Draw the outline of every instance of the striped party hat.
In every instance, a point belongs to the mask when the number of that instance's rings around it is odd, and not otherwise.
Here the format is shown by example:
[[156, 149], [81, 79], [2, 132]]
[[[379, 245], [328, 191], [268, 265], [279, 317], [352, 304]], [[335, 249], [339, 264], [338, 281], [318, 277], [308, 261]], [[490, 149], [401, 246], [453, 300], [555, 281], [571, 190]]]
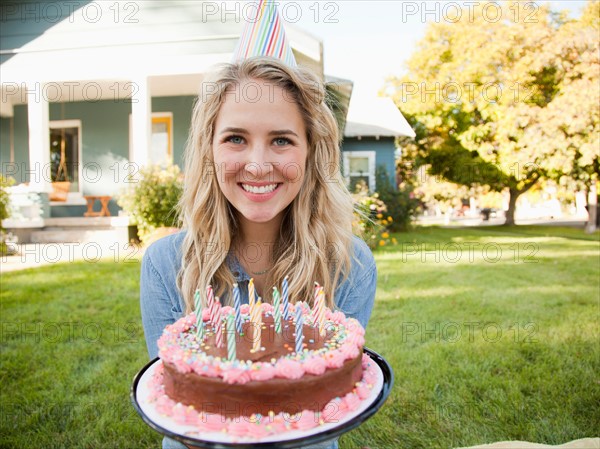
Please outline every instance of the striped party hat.
[[283, 23], [278, 13], [274, 0], [260, 0], [256, 12], [256, 17], [251, 18], [247, 21], [234, 53], [232, 62], [236, 62], [254, 56], [271, 56], [280, 59], [290, 66], [295, 68], [296, 62], [292, 50], [286, 38]]

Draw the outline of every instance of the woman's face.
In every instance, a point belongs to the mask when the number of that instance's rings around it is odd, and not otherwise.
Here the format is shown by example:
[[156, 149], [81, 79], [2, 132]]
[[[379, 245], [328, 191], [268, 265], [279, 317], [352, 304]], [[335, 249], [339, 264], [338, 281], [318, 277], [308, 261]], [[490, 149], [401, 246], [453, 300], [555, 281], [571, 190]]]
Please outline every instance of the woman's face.
[[227, 199], [240, 215], [240, 220], [255, 223], [270, 223], [274, 220], [281, 220], [285, 209], [299, 193], [304, 177], [308, 148], [305, 126], [299, 107], [283, 89], [259, 80], [247, 80], [228, 92], [215, 121], [213, 152], [219, 186]]

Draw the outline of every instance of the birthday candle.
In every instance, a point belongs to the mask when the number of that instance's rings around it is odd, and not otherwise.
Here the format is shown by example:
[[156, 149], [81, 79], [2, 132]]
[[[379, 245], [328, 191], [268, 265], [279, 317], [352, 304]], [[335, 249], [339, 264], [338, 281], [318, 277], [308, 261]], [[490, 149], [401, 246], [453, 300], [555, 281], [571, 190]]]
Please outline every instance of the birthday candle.
[[253, 308], [250, 313], [252, 315], [250, 316], [253, 329], [254, 329], [253, 338], [253, 346], [252, 351], [257, 353], [260, 349], [261, 345], [261, 339], [262, 317], [262, 304], [260, 298]]
[[316, 303], [319, 292], [319, 291], [321, 287], [318, 282], [315, 282], [314, 289], [313, 306], [314, 307]]
[[295, 350], [297, 354], [301, 354], [303, 347], [303, 325], [304, 321], [302, 313], [302, 309], [299, 303], [297, 303], [296, 308], [296, 324], [295, 331], [296, 329], [295, 336]]
[[324, 291], [322, 287], [320, 287], [317, 296], [313, 310], [313, 318], [314, 324], [319, 327], [319, 334], [324, 337], [325, 333], [325, 298]]
[[210, 284], [207, 288], [207, 304], [209, 308], [209, 320], [212, 326], [216, 326], [217, 319], [221, 317], [216, 314], [220, 314], [220, 304], [215, 299], [213, 290]]
[[221, 309], [221, 305], [218, 297], [214, 300], [213, 304], [215, 304], [215, 316], [216, 322], [214, 323], [215, 329], [215, 333], [216, 347], [220, 349], [223, 345], [223, 332], [222, 328]]
[[279, 293], [276, 287], [273, 287], [273, 298], [274, 314], [275, 332], [279, 334], [282, 332], [281, 320], [280, 297]]
[[202, 317], [202, 306], [201, 301], [200, 292], [197, 288], [194, 295], [195, 308], [196, 318], [196, 328], [197, 326], [196, 334], [198, 339], [202, 340], [204, 336], [204, 329]]
[[234, 305], [235, 311], [235, 323], [237, 331], [241, 334], [242, 332], [241, 308], [241, 304], [240, 293], [239, 288], [237, 283], [234, 283], [233, 286]]
[[282, 290], [283, 315], [284, 320], [288, 320], [290, 319], [289, 308], [289, 300], [288, 296], [289, 294], [288, 277], [286, 276], [283, 281]]
[[228, 361], [234, 361], [236, 358], [236, 338], [235, 323], [235, 319], [233, 315], [229, 314], [226, 320], [227, 341], [228, 357]]
[[249, 304], [250, 310], [253, 310], [255, 303], [255, 289], [254, 285], [253, 278], [251, 278], [248, 285], [248, 290]]

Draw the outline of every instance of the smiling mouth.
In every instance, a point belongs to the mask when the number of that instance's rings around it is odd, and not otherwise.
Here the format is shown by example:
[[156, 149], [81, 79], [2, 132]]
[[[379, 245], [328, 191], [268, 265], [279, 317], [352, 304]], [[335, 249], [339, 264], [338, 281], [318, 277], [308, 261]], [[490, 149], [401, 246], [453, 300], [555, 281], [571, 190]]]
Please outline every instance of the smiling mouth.
[[265, 194], [273, 192], [280, 184], [276, 183], [266, 185], [262, 186], [253, 186], [248, 184], [240, 183], [240, 185], [246, 192], [256, 194]]

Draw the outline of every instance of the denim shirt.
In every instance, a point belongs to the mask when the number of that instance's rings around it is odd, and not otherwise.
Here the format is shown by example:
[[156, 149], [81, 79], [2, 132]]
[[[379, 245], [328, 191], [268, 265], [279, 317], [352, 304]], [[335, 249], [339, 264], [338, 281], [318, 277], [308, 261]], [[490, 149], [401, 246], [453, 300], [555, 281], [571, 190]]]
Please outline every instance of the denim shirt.
[[[172, 324], [184, 315], [185, 305], [176, 283], [177, 275], [181, 266], [182, 254], [181, 247], [185, 233], [181, 232], [160, 239], [147, 248], [142, 260], [140, 284], [140, 299], [142, 320], [148, 352], [151, 360], [158, 356], [157, 342], [167, 324]], [[357, 319], [365, 329], [371, 314], [375, 296], [377, 273], [374, 258], [368, 246], [358, 237], [354, 237], [354, 255], [349, 276], [335, 291], [334, 300], [335, 306], [348, 316]], [[247, 286], [250, 278], [235, 257], [228, 257], [227, 262], [240, 287], [242, 304], [248, 304]], [[337, 449], [337, 439], [306, 447], [302, 449]], [[165, 437], [163, 441], [163, 449], [181, 449], [186, 447], [177, 442]]]

